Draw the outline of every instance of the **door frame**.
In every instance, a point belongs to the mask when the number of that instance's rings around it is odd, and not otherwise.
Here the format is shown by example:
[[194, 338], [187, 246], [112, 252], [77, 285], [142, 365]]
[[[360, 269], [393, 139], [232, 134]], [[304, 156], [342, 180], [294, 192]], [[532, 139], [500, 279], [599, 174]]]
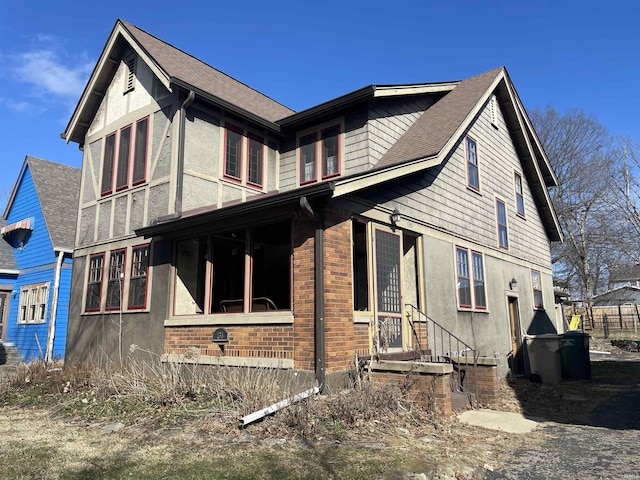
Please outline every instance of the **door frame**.
[[511, 354], [509, 360], [509, 367], [513, 375], [520, 375], [525, 374], [525, 368], [523, 342], [519, 303], [519, 296], [508, 293], [506, 298], [507, 302], [507, 311], [510, 330], [510, 336]]

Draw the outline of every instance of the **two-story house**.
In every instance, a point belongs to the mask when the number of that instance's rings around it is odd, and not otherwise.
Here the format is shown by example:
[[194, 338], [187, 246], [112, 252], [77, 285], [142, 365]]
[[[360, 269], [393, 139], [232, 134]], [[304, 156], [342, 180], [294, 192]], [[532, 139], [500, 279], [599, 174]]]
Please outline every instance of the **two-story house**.
[[164, 355], [166, 361], [188, 361], [196, 355], [200, 364], [261, 366], [314, 372], [320, 383], [350, 368], [356, 355], [422, 349], [429, 343], [428, 332], [420, 330], [420, 318], [432, 318], [487, 356], [496, 357], [505, 371], [508, 357], [519, 353], [524, 333], [551, 331], [554, 300], [549, 243], [562, 238], [547, 190], [557, 180], [507, 72], [503, 67], [460, 81], [401, 85], [371, 85], [297, 113], [131, 24], [118, 20], [62, 137], [82, 146], [84, 154], [72, 287], [73, 301], [68, 333], [68, 358], [124, 357], [136, 348]]
[[4, 283], [0, 272], [0, 313], [4, 312], [3, 334], [6, 341], [15, 345], [23, 360], [43, 359], [47, 361], [63, 358], [65, 351], [75, 229], [81, 173], [79, 169], [33, 157], [26, 156], [3, 215], [3, 223], [0, 229], [2, 251], [8, 252], [1, 257], [9, 263], [9, 270], [14, 279], [10, 284]]

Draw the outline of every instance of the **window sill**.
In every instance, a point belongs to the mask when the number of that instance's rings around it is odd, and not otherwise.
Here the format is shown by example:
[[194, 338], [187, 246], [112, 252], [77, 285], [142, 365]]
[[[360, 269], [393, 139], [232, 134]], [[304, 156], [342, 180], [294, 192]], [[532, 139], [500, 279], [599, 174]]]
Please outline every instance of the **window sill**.
[[163, 354], [161, 358], [161, 362], [170, 363], [209, 365], [231, 366], [240, 367], [262, 367], [267, 368], [290, 369], [294, 369], [294, 361], [290, 359], [250, 357], [235, 357], [225, 356], [197, 355], [191, 359], [181, 354]]
[[120, 311], [119, 309], [106, 310], [86, 311], [83, 312], [79, 315], [83, 316], [106, 315], [122, 314], [125, 315], [144, 313], [148, 313], [151, 311], [147, 308], [145, 309], [136, 309], [124, 310]]
[[236, 325], [253, 325], [276, 324], [294, 324], [294, 319], [292, 311], [276, 311], [274, 312], [236, 313], [225, 313], [205, 315], [192, 315], [167, 319], [163, 322], [165, 327], [173, 326]]
[[480, 309], [468, 308], [464, 308], [458, 307], [457, 310], [460, 314], [461, 312], [470, 313], [475, 313], [488, 314], [490, 313], [488, 309]]
[[29, 322], [17, 322], [18, 325], [41, 325], [46, 324], [46, 321], [33, 321]]
[[372, 323], [374, 317], [372, 312], [368, 311], [354, 311], [353, 314], [353, 323], [358, 324], [371, 324], [371, 321]]

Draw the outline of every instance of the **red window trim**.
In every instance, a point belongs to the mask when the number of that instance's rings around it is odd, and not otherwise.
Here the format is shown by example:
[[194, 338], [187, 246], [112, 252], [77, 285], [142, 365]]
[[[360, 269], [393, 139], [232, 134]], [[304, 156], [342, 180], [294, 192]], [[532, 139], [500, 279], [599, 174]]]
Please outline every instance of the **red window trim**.
[[[322, 180], [339, 176], [341, 173], [342, 164], [341, 159], [340, 138], [341, 134], [341, 125], [337, 124], [321, 130], [320, 135], [320, 139], [322, 163], [321, 167], [322, 169]], [[326, 175], [326, 166], [324, 156], [324, 132], [334, 129], [338, 130], [337, 131], [336, 141], [337, 171], [335, 174]]]
[[[473, 294], [472, 295], [472, 299], [474, 306], [475, 310], [485, 311], [488, 309], [487, 305], [486, 280], [485, 267], [484, 256], [481, 252], [474, 250], [469, 250], [471, 257], [471, 265], [470, 263], [472, 283], [471, 285]], [[483, 276], [482, 280], [485, 300], [485, 306], [478, 306], [475, 290], [475, 282], [476, 282], [474, 265], [473, 263], [474, 255], [480, 256], [482, 263], [482, 270]]]
[[[103, 162], [101, 176], [101, 196], [106, 196], [112, 194], [114, 189], [115, 175], [116, 153], [118, 146], [117, 138], [116, 134], [119, 132], [115, 131], [105, 136], [105, 143], [103, 151]], [[111, 162], [111, 177], [109, 186], [109, 190], [104, 190], [104, 184], [105, 168], [107, 160], [106, 156], [107, 152], [106, 153], [108, 139], [112, 137], [114, 138], [113, 144], [113, 148]]]
[[[460, 309], [469, 310], [473, 309], [473, 294], [471, 290], [473, 287], [471, 281], [471, 275], [469, 275], [470, 270], [471, 266], [469, 262], [469, 251], [467, 248], [456, 246], [455, 262], [456, 270], [456, 281], [458, 285], [460, 279], [466, 279], [469, 283], [470, 292], [470, 296], [471, 304], [463, 304], [460, 295], [460, 289], [456, 286], [456, 292], [458, 308]], [[467, 261], [466, 261], [468, 273], [468, 277], [460, 277], [459, 262], [458, 252], [461, 251], [465, 253]]]
[[[123, 275], [121, 279], [120, 286], [120, 305], [116, 307], [109, 307], [105, 305], [105, 311], [117, 311], [124, 310], [124, 300], [123, 298], [124, 286], [126, 278], [126, 266], [127, 252], [127, 248], [120, 248], [109, 251], [110, 261], [108, 267], [109, 272], [111, 268], [111, 259], [113, 254], [120, 252], [124, 252], [122, 265], [123, 265], [122, 273]], [[107, 291], [108, 289], [108, 285], [111, 280], [108, 276], [107, 278]], [[103, 272], [104, 275], [104, 269]]]
[[[115, 168], [114, 174], [115, 191], [118, 192], [125, 190], [129, 188], [131, 172], [131, 151], [132, 153], [131, 145], [134, 138], [133, 127], [132, 129], [133, 124], [128, 124], [120, 129], [118, 132], [117, 145], [117, 154], [116, 159], [114, 163], [117, 168]], [[127, 169], [126, 176], [126, 182], [122, 185], [118, 185], [118, 175], [120, 167], [120, 145], [122, 137], [122, 132], [128, 128], [130, 129], [129, 138], [128, 156], [126, 164]]]
[[[246, 185], [254, 187], [263, 190], [264, 188], [264, 177], [265, 151], [264, 138], [258, 135], [251, 132], [247, 132], [248, 141], [247, 144], [247, 151], [246, 174]], [[261, 144], [261, 158], [260, 179], [260, 183], [251, 182], [249, 179], [250, 177], [250, 171], [249, 173], [250, 165], [251, 144], [250, 140], [253, 140]]]
[[[147, 170], [147, 160], [149, 149], [149, 132], [150, 116], [145, 117], [140, 119], [135, 123], [135, 135], [134, 142], [132, 142], [133, 146], [132, 154], [133, 156], [131, 168], [131, 185], [136, 186], [147, 182], [146, 176]], [[135, 164], [136, 160], [135, 155], [135, 148], [137, 144], [138, 138], [137, 134], [138, 132], [137, 126], [144, 121], [146, 121], [146, 128], [145, 135], [146, 139], [145, 144], [145, 148], [143, 164], [143, 177], [139, 180], [135, 180], [133, 177], [135, 170]]]
[[[241, 183], [242, 162], [244, 137], [244, 130], [240, 127], [231, 123], [225, 122], [224, 149], [223, 174], [223, 177], [238, 183]], [[240, 141], [239, 150], [237, 154], [238, 167], [237, 170], [239, 174], [238, 177], [231, 175], [227, 173], [227, 153], [228, 131], [230, 130], [240, 135]]]
[[[299, 154], [300, 175], [299, 179], [300, 181], [300, 185], [304, 185], [312, 183], [317, 181], [318, 175], [318, 166], [317, 143], [318, 137], [317, 132], [313, 132], [308, 134], [304, 135], [299, 138], [298, 146]], [[314, 159], [313, 178], [308, 180], [304, 180], [304, 168], [303, 157], [302, 152], [303, 140], [313, 138], [313, 143]]]
[[131, 280], [136, 279], [141, 277], [133, 277], [133, 271], [134, 265], [133, 261], [135, 257], [135, 251], [146, 247], [148, 250], [148, 259], [146, 273], [146, 282], [145, 289], [144, 302], [142, 306], [129, 306], [129, 300], [127, 297], [127, 310], [134, 310], [132, 311], [145, 310], [147, 306], [149, 287], [149, 272], [150, 260], [151, 252], [150, 243], [133, 246], [131, 249], [131, 255], [132, 261], [130, 270], [129, 281], [129, 289], [131, 289]]
[[[86, 297], [84, 304], [84, 312], [97, 312], [101, 310], [102, 300], [102, 290], [104, 277], [105, 263], [105, 251], [100, 253], [90, 255], [88, 276], [86, 284], [86, 288], [85, 293], [88, 294], [88, 287], [90, 283], [98, 283], [100, 286], [99, 291], [98, 308], [86, 308]], [[93, 259], [98, 257], [102, 257], [102, 268], [100, 274], [100, 282], [90, 282], [91, 274], [91, 263]]]

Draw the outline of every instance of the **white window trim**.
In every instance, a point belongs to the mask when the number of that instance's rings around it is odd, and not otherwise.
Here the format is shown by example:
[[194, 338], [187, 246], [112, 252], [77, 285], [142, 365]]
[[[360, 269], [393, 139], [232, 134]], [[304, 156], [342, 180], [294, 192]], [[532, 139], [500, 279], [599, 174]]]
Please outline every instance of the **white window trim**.
[[[18, 316], [17, 323], [22, 325], [31, 324], [44, 324], [47, 322], [48, 306], [50, 290], [50, 282], [46, 281], [22, 286], [20, 292], [20, 298], [18, 310]], [[38, 312], [38, 306], [43, 305], [38, 300], [39, 291], [42, 287], [46, 287], [46, 297], [44, 303], [44, 311], [40, 320]], [[32, 305], [34, 309], [34, 320], [29, 320], [29, 309]], [[30, 303], [31, 293], [30, 292], [35, 291], [35, 303]], [[22, 294], [26, 291], [26, 305], [23, 304], [25, 296]], [[24, 317], [22, 312], [23, 306], [25, 309]]]

